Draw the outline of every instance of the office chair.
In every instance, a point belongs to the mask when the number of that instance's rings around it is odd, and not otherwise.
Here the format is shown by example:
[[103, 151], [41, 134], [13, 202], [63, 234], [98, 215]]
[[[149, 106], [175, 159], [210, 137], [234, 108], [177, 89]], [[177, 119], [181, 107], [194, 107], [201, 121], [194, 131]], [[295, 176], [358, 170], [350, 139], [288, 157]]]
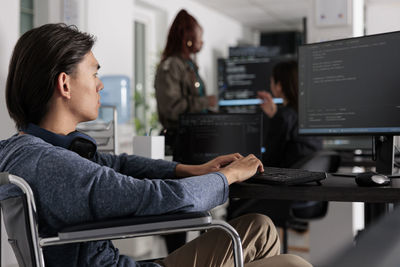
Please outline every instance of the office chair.
[[[289, 206], [287, 211], [285, 220], [278, 226], [282, 228], [283, 232], [283, 249], [285, 253], [288, 251], [288, 229], [294, 229], [300, 231], [304, 231], [308, 229], [308, 221], [324, 218], [328, 210], [328, 202], [324, 201], [290, 201]], [[311, 171], [320, 171], [332, 173], [337, 171], [340, 165], [340, 156], [337, 152], [325, 150], [316, 152], [300, 160], [290, 167], [300, 169]]]
[[[288, 253], [288, 229], [294, 229], [298, 231], [304, 231], [308, 229], [308, 221], [323, 218], [326, 214], [328, 210], [328, 202], [316, 201], [300, 201], [278, 200], [269, 200], [247, 199], [245, 200], [237, 200], [231, 201], [228, 210], [228, 219], [231, 219], [247, 213], [251, 213], [255, 212], [264, 214], [270, 217], [276, 226], [281, 228], [283, 233], [282, 238], [282, 247], [283, 253]], [[310, 171], [336, 172], [340, 165], [340, 155], [334, 151], [319, 151], [303, 158], [294, 164], [292, 168], [309, 170]]]
[[35, 201], [31, 188], [25, 180], [17, 176], [2, 172], [0, 175], [0, 186], [10, 184], [16, 185], [22, 192], [20, 195], [2, 200], [0, 202], [4, 217], [4, 221], [9, 240], [14, 252], [20, 267], [25, 267], [29, 266], [38, 267], [45, 267], [42, 247], [73, 243], [101, 240], [106, 240], [172, 233], [187, 231], [192, 231], [205, 230], [213, 228], [218, 228], [223, 230], [231, 237], [233, 244], [234, 264], [238, 267], [243, 267], [243, 258], [241, 242], [240, 238], [235, 229], [226, 222], [212, 219], [209, 212], [199, 212], [178, 214], [111, 219], [106, 221], [87, 223], [73, 226], [60, 230], [57, 236], [44, 238], [39, 236], [38, 227], [38, 219]]

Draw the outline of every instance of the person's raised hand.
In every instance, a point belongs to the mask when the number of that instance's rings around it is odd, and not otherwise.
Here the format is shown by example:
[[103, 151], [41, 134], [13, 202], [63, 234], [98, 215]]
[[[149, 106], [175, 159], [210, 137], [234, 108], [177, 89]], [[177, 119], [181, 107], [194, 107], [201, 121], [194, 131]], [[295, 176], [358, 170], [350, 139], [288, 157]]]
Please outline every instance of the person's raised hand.
[[208, 104], [209, 107], [215, 107], [217, 104], [217, 97], [214, 95], [209, 95], [211, 96], [207, 96]]
[[260, 106], [264, 113], [270, 118], [271, 118], [276, 114], [277, 110], [277, 105], [274, 103], [273, 98], [271, 94], [265, 91], [258, 91], [257, 94], [258, 97], [263, 100], [263, 102]]
[[219, 171], [224, 174], [228, 181], [228, 184], [230, 184], [244, 181], [253, 176], [257, 171], [262, 172], [264, 171], [263, 165], [257, 157], [252, 154], [239, 159], [233, 162]]

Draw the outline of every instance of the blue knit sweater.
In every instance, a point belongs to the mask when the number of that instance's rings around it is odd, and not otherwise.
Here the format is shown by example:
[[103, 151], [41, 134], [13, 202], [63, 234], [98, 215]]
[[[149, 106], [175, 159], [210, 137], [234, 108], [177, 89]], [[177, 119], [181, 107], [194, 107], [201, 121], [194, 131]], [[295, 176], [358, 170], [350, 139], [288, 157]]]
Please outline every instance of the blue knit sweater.
[[[125, 155], [115, 156], [108, 154], [98, 153], [95, 158], [95, 162], [83, 158], [74, 152], [49, 144], [36, 137], [27, 134], [19, 136], [16, 135], [6, 140], [0, 141], [0, 172], [7, 172], [24, 178], [32, 188], [37, 205], [39, 221], [39, 231], [42, 236], [55, 235], [58, 230], [67, 226], [92, 221], [99, 221], [109, 218], [131, 215], [150, 215], [184, 211], [201, 211], [208, 210], [225, 202], [228, 195], [228, 185], [225, 176], [218, 172], [196, 177], [172, 180], [167, 178], [174, 178], [175, 168], [177, 163], [160, 160], [154, 160], [132, 155]], [[110, 241], [98, 241], [52, 247], [48, 247], [44, 249], [46, 266], [63, 267], [69, 266], [119, 266], [123, 267], [144, 266], [159, 266], [155, 264], [138, 264], [133, 259], [119, 254]], [[5, 199], [19, 194], [18, 189], [12, 186], [0, 186], [0, 199]]]

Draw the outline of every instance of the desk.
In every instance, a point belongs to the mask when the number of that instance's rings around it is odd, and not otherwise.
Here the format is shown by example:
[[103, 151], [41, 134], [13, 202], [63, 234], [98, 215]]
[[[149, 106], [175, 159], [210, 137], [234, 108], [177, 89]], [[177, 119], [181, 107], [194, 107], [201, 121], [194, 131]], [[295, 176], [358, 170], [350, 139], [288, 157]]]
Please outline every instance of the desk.
[[392, 179], [391, 185], [382, 187], [359, 187], [355, 182], [353, 177], [343, 177], [328, 175], [327, 179], [323, 180], [321, 186], [315, 183], [298, 186], [276, 186], [261, 184], [254, 184], [245, 182], [231, 185], [230, 190], [230, 197], [235, 198], [239, 198], [288, 200], [332, 201], [347, 202], [362, 202], [366, 203], [365, 208], [365, 220], [366, 226], [385, 212], [387, 211], [387, 205], [384, 203], [393, 203], [400, 202], [400, 179]]

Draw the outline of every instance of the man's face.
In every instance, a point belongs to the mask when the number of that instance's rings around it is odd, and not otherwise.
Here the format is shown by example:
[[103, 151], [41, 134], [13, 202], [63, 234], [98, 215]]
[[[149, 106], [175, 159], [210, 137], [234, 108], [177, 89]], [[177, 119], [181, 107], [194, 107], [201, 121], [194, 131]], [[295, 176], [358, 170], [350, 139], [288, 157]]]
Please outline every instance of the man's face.
[[71, 97], [70, 108], [72, 113], [78, 122], [88, 121], [96, 119], [98, 115], [98, 110], [100, 106], [100, 96], [99, 92], [104, 88], [103, 84], [98, 77], [98, 70], [100, 67], [92, 52], [88, 52], [85, 56], [83, 60], [78, 64], [75, 73], [71, 74]]

